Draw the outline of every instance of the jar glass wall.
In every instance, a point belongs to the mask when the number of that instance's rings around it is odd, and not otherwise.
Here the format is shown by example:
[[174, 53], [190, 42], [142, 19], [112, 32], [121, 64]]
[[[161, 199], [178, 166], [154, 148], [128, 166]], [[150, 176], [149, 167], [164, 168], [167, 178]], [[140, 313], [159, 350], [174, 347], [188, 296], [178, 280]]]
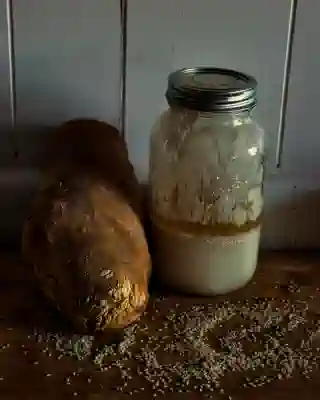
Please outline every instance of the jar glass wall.
[[178, 289], [193, 293], [206, 294], [220, 294], [239, 288], [250, 280], [256, 268], [259, 243], [263, 197], [262, 193], [263, 173], [264, 133], [252, 117], [251, 110], [217, 111], [202, 111], [174, 105], [162, 114], [153, 128], [150, 143], [150, 211], [153, 229], [154, 262], [157, 275], [167, 284]]

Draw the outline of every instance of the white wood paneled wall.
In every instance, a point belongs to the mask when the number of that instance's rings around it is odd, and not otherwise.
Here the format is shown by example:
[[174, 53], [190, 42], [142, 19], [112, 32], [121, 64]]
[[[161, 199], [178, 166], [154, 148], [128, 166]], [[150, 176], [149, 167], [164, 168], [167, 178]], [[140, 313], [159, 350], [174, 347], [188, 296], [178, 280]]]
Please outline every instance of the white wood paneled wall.
[[[319, 42], [320, 38], [320, 27], [319, 23], [320, 5], [319, 0], [299, 0], [298, 4], [294, 37], [286, 120], [286, 125], [281, 168], [276, 179], [286, 191], [281, 210], [289, 210], [289, 196], [292, 192], [291, 203], [291, 217], [280, 226], [275, 222], [279, 216], [275, 215], [271, 224], [266, 226], [266, 233], [281, 227], [285, 231], [290, 227], [291, 241], [290, 246], [295, 247], [320, 247], [320, 157], [318, 156], [320, 148], [320, 124], [319, 115], [320, 82], [318, 78], [320, 70]], [[290, 237], [288, 234], [287, 241]]]
[[[15, 237], [19, 234], [26, 211], [39, 182], [39, 172], [35, 165], [46, 143], [47, 131], [42, 128], [56, 124], [68, 119], [81, 116], [107, 120], [118, 126], [120, 115], [120, 98], [119, 94], [120, 80], [120, 9], [118, 0], [13, 0], [12, 5], [14, 28], [14, 41], [16, 84], [15, 90], [17, 107], [15, 136], [19, 158], [0, 173], [0, 188], [4, 194], [0, 200], [0, 237]], [[1, 70], [7, 66], [8, 58], [0, 43]], [[1, 13], [0, 31], [6, 32], [5, 14]], [[0, 85], [8, 85], [8, 78], [1, 75]], [[4, 93], [8, 102], [8, 90], [1, 90], [0, 97]], [[7, 41], [4, 36], [3, 46], [7, 46]], [[0, 0], [3, 11], [5, 1]], [[7, 112], [10, 116], [10, 107]]]
[[139, 175], [144, 178], [147, 170], [148, 160], [148, 133], [152, 124], [156, 117], [166, 105], [164, 96], [168, 71], [188, 66], [213, 65], [220, 67], [228, 66], [254, 75], [259, 83], [259, 111], [261, 122], [268, 133], [269, 143], [270, 164], [274, 164], [279, 120], [290, 1], [262, 0], [174, 0], [151, 1], [147, 0], [129, 1], [128, 24], [128, 63], [127, 67], [128, 91], [127, 125], [129, 146], [132, 151], [132, 157], [137, 167]]
[[[301, 1], [289, 0], [161, 0], [54, 0], [0, 0], [0, 152], [1, 156], [0, 183], [0, 238], [19, 236], [22, 220], [39, 181], [37, 164], [49, 133], [44, 128], [74, 117], [91, 117], [106, 120], [118, 126], [124, 124], [131, 158], [141, 179], [146, 179], [148, 170], [148, 146], [150, 129], [156, 117], [166, 106], [164, 96], [167, 74], [174, 69], [187, 66], [210, 65], [233, 68], [252, 74], [259, 80], [259, 102], [257, 116], [266, 130], [268, 149], [268, 170], [265, 193], [266, 200], [263, 245], [271, 248], [320, 246], [320, 213], [317, 206], [320, 202], [320, 159], [316, 157], [316, 149], [320, 142], [320, 136], [317, 132], [317, 101], [320, 85], [317, 75], [319, 64], [315, 43], [320, 35], [320, 27], [317, 23], [320, 7], [318, 0]], [[6, 5], [12, 5], [14, 35], [16, 115], [14, 132], [8, 134], [11, 122], [8, 29]], [[292, 64], [287, 101], [283, 84], [286, 80], [289, 30], [293, 7], [298, 3], [294, 37]], [[285, 127], [281, 168], [275, 168], [279, 132], [282, 126], [280, 117], [284, 115]], [[126, 114], [122, 116], [121, 101], [121, 78], [125, 78], [126, 98]], [[121, 25], [121, 8], [125, 4], [128, 13], [122, 15], [125, 26]], [[127, 40], [122, 48], [120, 41], [125, 32]], [[18, 159], [14, 158], [13, 145], [18, 152]]]
[[0, 0], [0, 166], [10, 163], [12, 161], [13, 151], [10, 135], [11, 126], [10, 87], [9, 55], [8, 40], [8, 32], [7, 19], [6, 4], [6, 0]]
[[36, 145], [42, 144], [41, 140], [30, 140], [33, 128], [60, 123], [61, 121], [80, 116], [107, 120], [118, 126], [119, 122], [120, 54], [120, 9], [118, 0], [53, 0], [14, 0], [13, 12], [15, 24], [16, 82], [17, 104], [17, 126], [21, 132], [19, 136], [20, 158], [24, 159], [33, 153]]

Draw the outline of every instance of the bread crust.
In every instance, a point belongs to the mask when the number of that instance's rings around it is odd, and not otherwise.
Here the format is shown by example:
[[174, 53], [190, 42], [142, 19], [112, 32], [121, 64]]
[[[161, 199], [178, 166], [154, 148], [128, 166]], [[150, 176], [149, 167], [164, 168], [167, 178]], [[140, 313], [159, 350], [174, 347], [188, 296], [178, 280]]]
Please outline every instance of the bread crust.
[[27, 260], [32, 264], [43, 291], [48, 298], [73, 324], [78, 331], [101, 331], [125, 327], [139, 317], [146, 307], [148, 299], [148, 285], [151, 268], [151, 261], [144, 231], [141, 220], [142, 216], [141, 190], [129, 160], [125, 144], [118, 131], [109, 125], [95, 121], [77, 120], [62, 125], [57, 131], [43, 176], [43, 183], [37, 195], [23, 230], [23, 250]]

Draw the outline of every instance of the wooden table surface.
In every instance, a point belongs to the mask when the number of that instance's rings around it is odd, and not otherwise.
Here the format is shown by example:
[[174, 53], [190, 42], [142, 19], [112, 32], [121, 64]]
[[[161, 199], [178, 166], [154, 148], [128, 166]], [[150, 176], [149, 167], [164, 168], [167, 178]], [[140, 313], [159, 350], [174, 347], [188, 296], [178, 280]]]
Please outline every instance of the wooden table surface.
[[[68, 399], [79, 398], [87, 400], [141, 398], [192, 399], [274, 399], [317, 399], [320, 395], [320, 347], [317, 333], [320, 310], [320, 253], [284, 253], [274, 252], [261, 256], [257, 273], [253, 280], [246, 288], [223, 297], [210, 298], [190, 297], [165, 293], [153, 295], [147, 311], [139, 323], [133, 326], [122, 335], [118, 335], [114, 346], [107, 346], [102, 349], [110, 353], [101, 358], [102, 338], [82, 339], [85, 347], [75, 347], [68, 353], [68, 340], [79, 340], [71, 332], [59, 333], [61, 326], [56, 317], [44, 304], [43, 299], [37, 294], [32, 280], [19, 256], [15, 255], [1, 255], [0, 263], [0, 399]], [[260, 325], [260, 330], [253, 331], [251, 327]], [[235, 346], [242, 346], [238, 353]], [[249, 311], [255, 306], [255, 311]]]

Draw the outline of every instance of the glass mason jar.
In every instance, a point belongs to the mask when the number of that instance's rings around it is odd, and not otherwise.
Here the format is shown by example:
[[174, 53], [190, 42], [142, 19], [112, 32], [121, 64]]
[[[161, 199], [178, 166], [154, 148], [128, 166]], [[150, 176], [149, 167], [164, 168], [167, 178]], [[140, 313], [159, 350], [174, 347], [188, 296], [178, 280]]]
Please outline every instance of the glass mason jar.
[[179, 70], [169, 75], [166, 97], [170, 108], [162, 114], [153, 128], [150, 143], [149, 196], [153, 236], [154, 265], [155, 273], [165, 284], [184, 292], [207, 295], [221, 294], [243, 287], [252, 277], [256, 268], [260, 237], [261, 217], [263, 202], [262, 188], [263, 174], [264, 132], [251, 116], [256, 103], [256, 82], [254, 78], [236, 71], [213, 68], [196, 68]]

